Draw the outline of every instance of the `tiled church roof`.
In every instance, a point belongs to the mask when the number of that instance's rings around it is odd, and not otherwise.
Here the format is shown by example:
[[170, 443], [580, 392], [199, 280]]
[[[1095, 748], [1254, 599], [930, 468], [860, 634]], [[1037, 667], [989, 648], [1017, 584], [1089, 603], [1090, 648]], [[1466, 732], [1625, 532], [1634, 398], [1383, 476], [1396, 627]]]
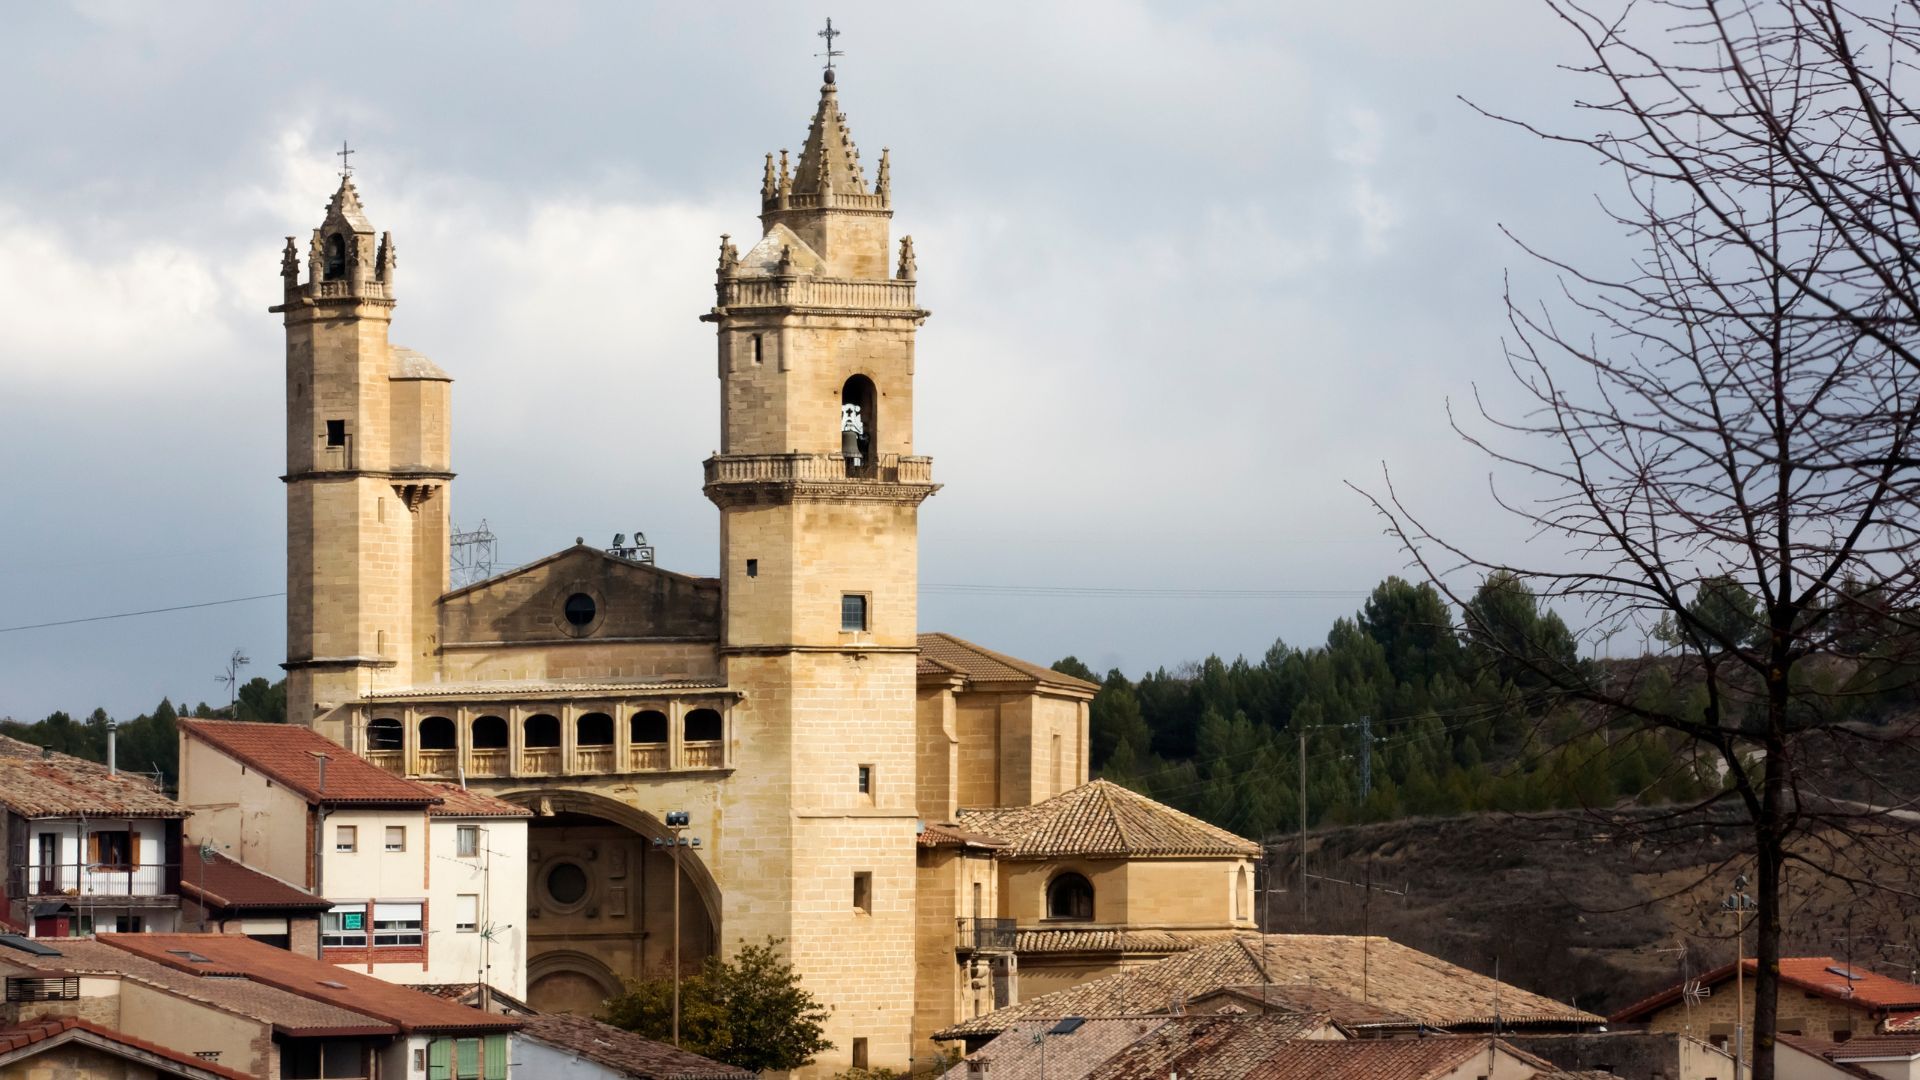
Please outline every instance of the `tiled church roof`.
[[920, 650], [919, 670], [921, 674], [955, 674], [977, 683], [1036, 683], [1057, 688], [1091, 693], [1100, 690], [1099, 685], [1013, 657], [993, 651], [950, 634], [931, 632], [917, 635]]
[[1259, 856], [1261, 846], [1108, 781], [1096, 780], [1031, 806], [960, 811], [961, 826], [1007, 843], [1003, 858], [1182, 856]]

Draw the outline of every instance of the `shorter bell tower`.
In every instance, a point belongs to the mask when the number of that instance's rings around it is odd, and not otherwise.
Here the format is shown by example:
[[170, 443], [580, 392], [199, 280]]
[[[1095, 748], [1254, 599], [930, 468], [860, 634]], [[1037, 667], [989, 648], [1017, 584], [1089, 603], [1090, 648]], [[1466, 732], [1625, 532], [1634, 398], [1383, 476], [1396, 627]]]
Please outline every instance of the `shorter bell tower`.
[[344, 742], [346, 732], [331, 710], [372, 690], [430, 681], [438, 656], [434, 605], [448, 585], [449, 412], [450, 378], [422, 355], [389, 343], [389, 328], [395, 300], [396, 250], [390, 233], [376, 234], [362, 207], [356, 187], [346, 171], [307, 247], [305, 281], [296, 239], [288, 236], [282, 259], [283, 301], [269, 310], [282, 315], [286, 337], [286, 460], [288, 559], [288, 717]]

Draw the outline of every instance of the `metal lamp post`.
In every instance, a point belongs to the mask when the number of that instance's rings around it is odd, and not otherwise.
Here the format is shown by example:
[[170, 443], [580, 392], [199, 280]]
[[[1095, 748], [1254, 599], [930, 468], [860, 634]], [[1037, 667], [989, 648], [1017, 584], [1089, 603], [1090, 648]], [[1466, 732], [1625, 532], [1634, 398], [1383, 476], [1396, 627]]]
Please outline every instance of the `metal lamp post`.
[[680, 848], [699, 845], [698, 839], [685, 836], [690, 824], [690, 815], [685, 811], [670, 811], [665, 816], [665, 824], [672, 836], [671, 840], [657, 837], [652, 840], [655, 848], [669, 848], [674, 868], [672, 891], [673, 933], [672, 950], [672, 1041], [676, 1048], [680, 1046], [680, 995], [682, 974], [680, 949], [681, 941], [680, 913], [681, 871]]
[[1744, 915], [1756, 907], [1754, 899], [1747, 893], [1748, 879], [1744, 873], [1736, 876], [1734, 890], [1722, 903], [1722, 908], [1734, 916], [1736, 944], [1736, 1007], [1734, 1049], [1734, 1074], [1739, 1077], [1746, 1054], [1746, 1015], [1744, 1005]]

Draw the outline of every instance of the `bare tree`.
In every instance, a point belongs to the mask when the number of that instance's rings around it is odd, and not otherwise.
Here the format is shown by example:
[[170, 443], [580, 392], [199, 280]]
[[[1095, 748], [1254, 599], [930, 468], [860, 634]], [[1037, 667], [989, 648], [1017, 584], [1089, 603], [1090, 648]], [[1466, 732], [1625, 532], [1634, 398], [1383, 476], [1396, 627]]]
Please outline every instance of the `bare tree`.
[[[1903, 799], [1889, 791], [1839, 797], [1812, 755], [1874, 755], [1889, 741], [1911, 742], [1913, 727], [1852, 723], [1847, 706], [1868, 679], [1852, 628], [1869, 619], [1897, 627], [1916, 606], [1915, 407], [1920, 391], [1920, 181], [1911, 149], [1920, 125], [1903, 92], [1920, 73], [1920, 2], [1905, 0], [1868, 10], [1835, 0], [1629, 0], [1605, 12], [1568, 0], [1543, 0], [1586, 47], [1579, 72], [1604, 90], [1581, 114], [1601, 121], [1599, 134], [1571, 135], [1489, 113], [1539, 136], [1589, 151], [1616, 169], [1622, 182], [1602, 211], [1636, 238], [1637, 254], [1616, 273], [1580, 266], [1519, 243], [1559, 278], [1559, 296], [1540, 304], [1508, 296], [1507, 364], [1527, 405], [1514, 415], [1476, 401], [1478, 420], [1454, 427], [1495, 462], [1494, 500], [1557, 551], [1528, 566], [1472, 553], [1434, 533], [1387, 479], [1372, 499], [1423, 570], [1465, 613], [1466, 629], [1604, 725], [1677, 733], [1724, 772], [1724, 788], [1688, 812], [1737, 807], [1751, 840], [1758, 972], [1754, 985], [1754, 1078], [1772, 1080], [1785, 874], [1791, 864], [1868, 888], [1855, 863]], [[1499, 574], [1586, 618], [1588, 634], [1657, 632], [1673, 651], [1662, 669], [1695, 692], [1652, 701], [1632, 677], [1547, 652], [1489, 622], [1494, 606], [1462, 593], [1457, 581]]]

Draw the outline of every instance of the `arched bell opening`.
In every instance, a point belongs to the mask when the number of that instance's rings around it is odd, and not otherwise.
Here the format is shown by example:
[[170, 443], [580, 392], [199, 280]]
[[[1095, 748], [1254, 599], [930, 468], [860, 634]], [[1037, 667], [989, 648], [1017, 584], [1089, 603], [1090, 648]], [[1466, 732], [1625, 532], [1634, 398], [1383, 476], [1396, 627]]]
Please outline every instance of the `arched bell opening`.
[[864, 375], [856, 374], [847, 379], [843, 386], [841, 408], [841, 453], [849, 468], [860, 468], [874, 464], [874, 449], [878, 444], [877, 390], [871, 379]]
[[347, 248], [344, 236], [338, 232], [326, 238], [324, 246], [324, 281], [344, 280], [347, 276]]
[[419, 728], [419, 745], [422, 750], [453, 750], [457, 748], [457, 737], [454, 723], [450, 718], [442, 716], [430, 716], [421, 720]]
[[[657, 816], [585, 791], [525, 791], [502, 796], [533, 810], [528, 839], [528, 1003], [538, 1010], [591, 1014], [628, 979], [667, 978], [673, 969], [674, 850], [655, 841], [670, 842], [671, 834]], [[679, 847], [680, 961], [683, 972], [694, 973], [720, 942], [720, 893], [697, 848]], [[701, 836], [701, 822], [696, 819], [687, 836]]]

